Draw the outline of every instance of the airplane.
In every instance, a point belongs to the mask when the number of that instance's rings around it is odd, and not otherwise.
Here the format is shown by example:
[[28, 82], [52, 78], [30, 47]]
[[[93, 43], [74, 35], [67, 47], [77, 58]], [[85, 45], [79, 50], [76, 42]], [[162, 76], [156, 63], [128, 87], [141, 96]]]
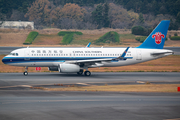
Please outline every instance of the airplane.
[[87, 68], [104, 67], [112, 67], [129, 65], [143, 62], [156, 59], [173, 54], [174, 52], [171, 50], [163, 49], [164, 44], [166, 37], [167, 32], [170, 22], [169, 20], [162, 20], [157, 26], [140, 46], [134, 48], [130, 47], [124, 48], [106, 48], [104, 47], [98, 48], [89, 47], [77, 48], [29, 48], [31, 47], [17, 49], [13, 51], [8, 55], [3, 58], [2, 61], [5, 65], [6, 64], [14, 66], [21, 66], [25, 67], [25, 72], [23, 73], [26, 77], [28, 74], [28, 67], [47, 67], [51, 71], [58, 71], [61, 73], [78, 73], [76, 74], [81, 75], [84, 73], [85, 76], [91, 76], [91, 72], [87, 70], [89, 69]]

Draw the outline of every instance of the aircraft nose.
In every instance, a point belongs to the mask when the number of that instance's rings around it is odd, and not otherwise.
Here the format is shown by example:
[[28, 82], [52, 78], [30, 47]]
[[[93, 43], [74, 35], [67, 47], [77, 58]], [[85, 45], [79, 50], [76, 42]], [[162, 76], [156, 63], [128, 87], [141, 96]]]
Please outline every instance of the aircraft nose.
[[6, 61], [5, 56], [2, 60], [3, 63], [6, 64]]

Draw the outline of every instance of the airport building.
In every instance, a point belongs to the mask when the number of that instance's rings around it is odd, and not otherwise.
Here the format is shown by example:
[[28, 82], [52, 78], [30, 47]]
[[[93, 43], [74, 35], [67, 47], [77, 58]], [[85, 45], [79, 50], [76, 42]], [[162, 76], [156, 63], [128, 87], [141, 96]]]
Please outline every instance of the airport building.
[[2, 21], [4, 22], [0, 22], [1, 24], [0, 23], [0, 28], [7, 28], [20, 29], [29, 29], [34, 30], [34, 22], [24, 21]]

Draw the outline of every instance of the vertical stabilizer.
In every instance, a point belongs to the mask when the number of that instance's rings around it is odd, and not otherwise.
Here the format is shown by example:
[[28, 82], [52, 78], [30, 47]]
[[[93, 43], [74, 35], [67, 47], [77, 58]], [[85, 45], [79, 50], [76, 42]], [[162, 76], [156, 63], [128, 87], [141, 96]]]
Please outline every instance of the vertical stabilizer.
[[139, 47], [136, 48], [141, 48], [156, 49], [163, 49], [164, 44], [166, 37], [168, 29], [170, 22], [169, 20], [164, 20], [160, 22], [157, 26], [146, 39]]

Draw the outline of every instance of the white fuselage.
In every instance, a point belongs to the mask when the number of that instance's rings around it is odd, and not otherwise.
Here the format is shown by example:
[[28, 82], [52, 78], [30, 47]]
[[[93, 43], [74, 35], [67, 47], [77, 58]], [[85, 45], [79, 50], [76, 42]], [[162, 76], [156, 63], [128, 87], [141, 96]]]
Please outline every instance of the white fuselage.
[[[70, 61], [73, 62], [81, 60], [87, 61], [85, 60], [105, 59], [110, 59], [119, 57], [123, 53], [126, 48], [22, 48], [12, 51], [11, 54], [4, 57], [2, 61], [6, 64], [12, 65], [15, 66], [38, 67], [56, 67], [60, 64], [66, 63]], [[133, 48], [129, 48], [129, 49], [126, 54], [125, 58], [127, 58], [126, 60], [122, 60], [114, 61], [107, 62], [103, 61], [99, 64], [92, 65], [90, 64], [86, 67], [109, 67], [122, 66], [134, 64], [151, 60], [155, 59], [169, 55], [173, 53], [174, 52], [170, 50], [160, 49], [151, 49]], [[163, 54], [155, 55], [151, 55], [154, 53], [161, 53]]]

